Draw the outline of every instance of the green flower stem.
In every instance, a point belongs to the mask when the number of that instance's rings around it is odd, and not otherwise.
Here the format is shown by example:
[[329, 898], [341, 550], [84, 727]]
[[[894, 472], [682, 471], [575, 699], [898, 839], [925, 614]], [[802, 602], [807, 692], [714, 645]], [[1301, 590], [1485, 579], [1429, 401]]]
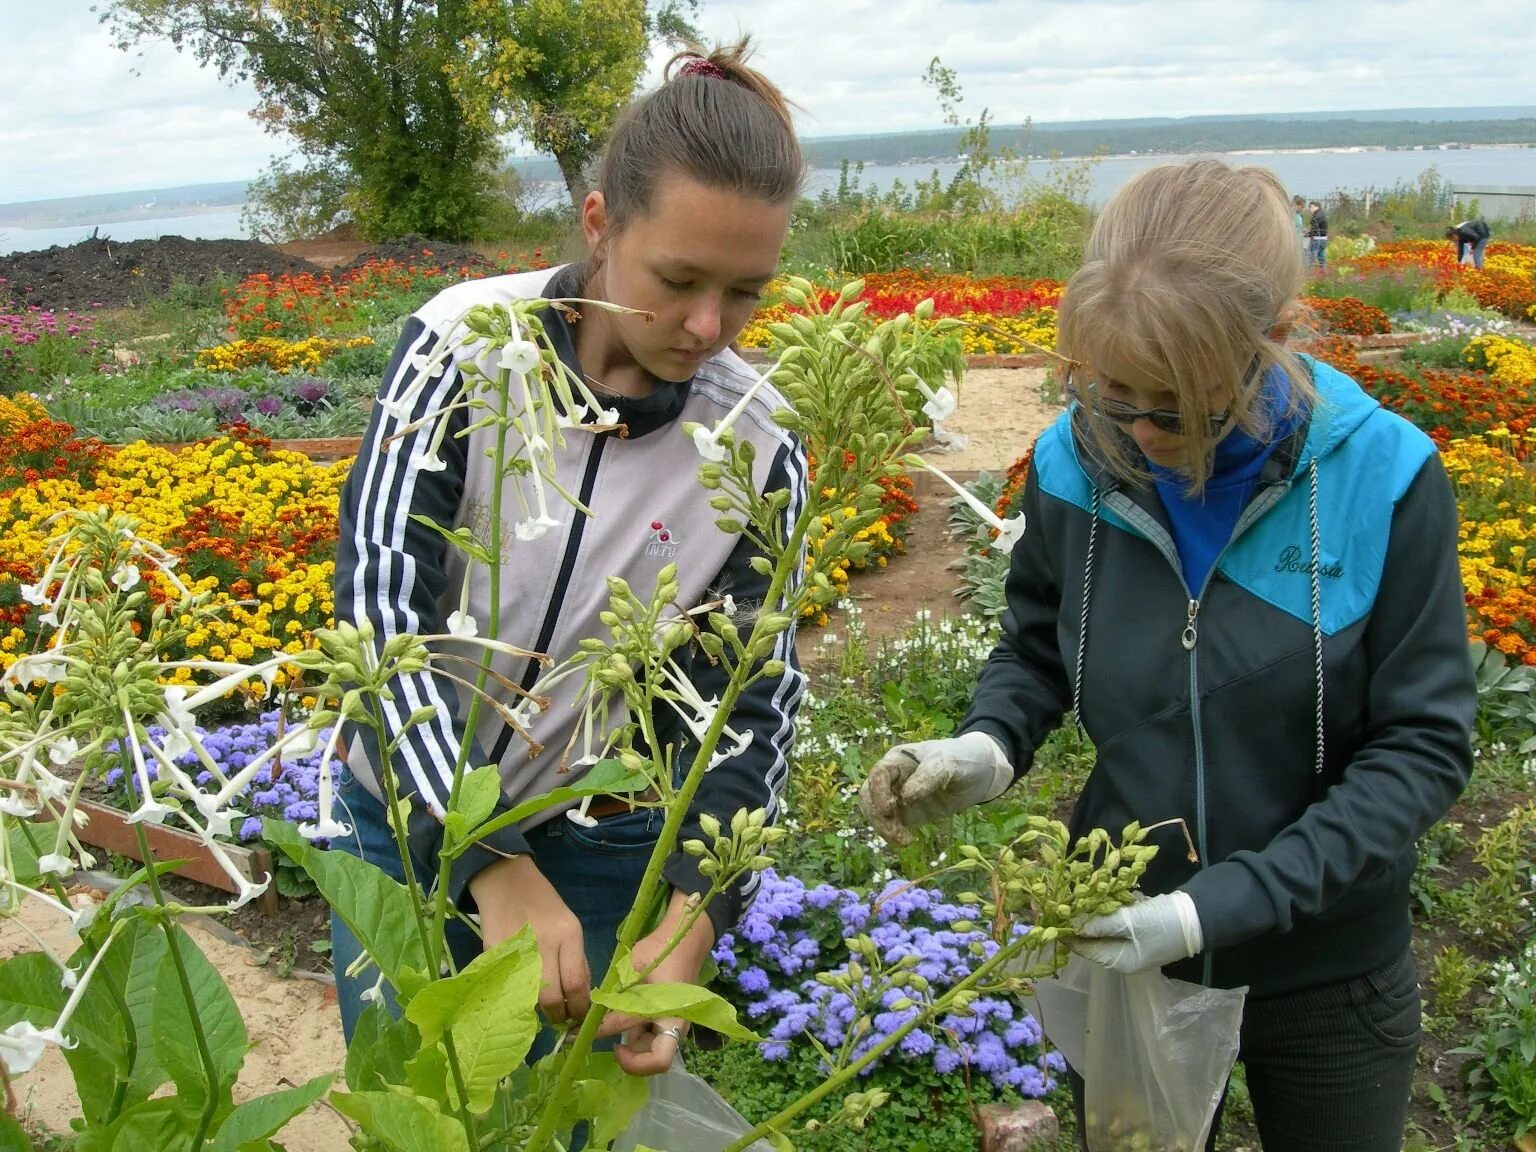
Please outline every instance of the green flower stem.
[[[628, 955], [646, 927], [651, 901], [646, 897], [657, 888], [665, 861], [669, 858], [727, 721], [742, 691], [740, 666], [725, 690], [712, 722], [699, 746], [687, 776], [668, 807], [667, 816], [641, 882], [636, 899], [619, 930], [614, 960], [599, 987], [605, 993], [620, 987], [617, 959]], [[585, 1064], [605, 1011], [595, 1004], [585, 1017], [575, 1040], [568, 1050], [557, 1081], [535, 1131], [523, 1152], [543, 1152], [552, 1142], [562, 1101], [568, 1099], [574, 1079]], [[765, 607], [778, 604], [800, 560], [798, 551], [786, 549], [777, 560], [764, 602]], [[810, 498], [798, 517], [790, 539], [803, 538], [820, 503]], [[758, 639], [756, 626], [751, 641]]]
[[[161, 924], [187, 1007], [196, 1047], [208, 1081], [209, 1089], [191, 1147], [201, 1148], [210, 1132], [219, 1105], [218, 1077], [199, 1012], [175, 926], [168, 917]], [[146, 863], [147, 882], [155, 904], [163, 910], [167, 905], [154, 864], [155, 858], [148, 841], [142, 822], [134, 822], [136, 843], [141, 857]]]
[[[424, 901], [415, 873], [414, 862], [409, 848], [407, 831], [396, 815], [399, 810], [399, 797], [393, 771], [386, 766], [377, 774], [385, 792], [389, 823], [402, 863], [402, 868], [418, 933], [430, 966], [427, 976], [432, 977], [440, 968], [439, 955], [433, 947], [434, 933], [424, 913]], [[460, 1104], [460, 1115], [466, 1131], [472, 1138], [478, 1127], [467, 1105], [468, 1095], [451, 1035], [445, 1035], [443, 1039], [450, 1071], [454, 1078]], [[386, 728], [378, 695], [374, 692], [369, 698], [382, 748]], [[438, 925], [435, 934], [436, 940], [443, 940], [442, 926]]]
[[969, 976], [955, 985], [943, 996], [915, 1015], [858, 1059], [832, 1075], [815, 1089], [798, 1099], [727, 1146], [722, 1152], [745, 1152], [755, 1141], [781, 1130], [784, 1125], [849, 1083], [865, 1068], [876, 1061], [918, 1027], [928, 1023], [945, 1011], [959, 994], [981, 984], [984, 979], [1025, 950], [1030, 938], [1026, 935], [1008, 945], [1003, 946]]
[[[496, 419], [496, 440], [493, 458], [498, 481], [492, 488], [488, 548], [494, 563], [487, 565], [489, 584], [489, 613], [486, 636], [499, 639], [502, 538], [502, 517], [510, 394], [510, 371], [501, 368], [497, 375], [499, 409]], [[453, 811], [459, 797], [494, 657], [493, 650], [485, 649], [482, 653], [458, 751], [448, 803], [448, 810]], [[440, 857], [432, 920], [434, 941], [443, 942], [448, 916], [448, 894], [453, 859]]]

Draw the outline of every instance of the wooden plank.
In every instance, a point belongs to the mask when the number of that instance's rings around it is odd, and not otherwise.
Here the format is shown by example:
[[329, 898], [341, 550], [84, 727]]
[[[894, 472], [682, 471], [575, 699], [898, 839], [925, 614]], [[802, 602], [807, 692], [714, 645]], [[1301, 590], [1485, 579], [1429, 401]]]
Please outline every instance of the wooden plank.
[[[238, 893], [238, 886], [221, 868], [210, 850], [195, 836], [179, 829], [145, 822], [142, 828], [156, 860], [184, 860], [173, 873], [226, 892]], [[76, 830], [80, 842], [144, 863], [134, 828], [121, 810], [82, 799], [76, 807], [90, 817], [85, 826]], [[270, 849], [224, 844], [223, 849], [247, 881], [256, 882], [266, 875], [273, 879], [256, 903], [263, 913], [274, 914], [279, 910], [275, 883], [275, 866]]]

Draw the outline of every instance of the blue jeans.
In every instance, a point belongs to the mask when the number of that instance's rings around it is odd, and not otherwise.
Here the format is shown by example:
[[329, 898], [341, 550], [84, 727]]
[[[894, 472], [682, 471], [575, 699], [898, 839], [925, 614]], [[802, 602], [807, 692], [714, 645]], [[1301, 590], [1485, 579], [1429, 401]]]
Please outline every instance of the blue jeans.
[[[561, 815], [530, 831], [528, 838], [536, 865], [582, 924], [586, 955], [593, 980], [600, 981], [613, 957], [618, 929], [633, 903], [664, 818], [659, 810], [644, 809], [600, 820], [596, 828], [582, 828]], [[379, 867], [394, 880], [404, 883], [402, 864], [383, 804], [346, 772], [339, 788], [344, 820], [353, 826], [353, 836], [331, 843], [334, 850], [345, 850]], [[349, 1043], [365, 1005], [361, 995], [373, 986], [379, 974], [371, 967], [359, 977], [348, 977], [347, 970], [364, 950], [350, 929], [332, 913], [332, 955], [344, 1033]], [[480, 938], [461, 921], [450, 917], [445, 936], [456, 965], [461, 968], [481, 952]], [[417, 882], [430, 885], [436, 878], [436, 861], [414, 860]], [[549, 1051], [555, 1035], [545, 1028], [529, 1056], [531, 1062]], [[399, 1014], [388, 984], [383, 989], [388, 1010]]]
[[1327, 255], [1326, 250], [1328, 241], [1327, 237], [1319, 236], [1309, 237], [1309, 251], [1312, 261], [1320, 272], [1326, 272]]

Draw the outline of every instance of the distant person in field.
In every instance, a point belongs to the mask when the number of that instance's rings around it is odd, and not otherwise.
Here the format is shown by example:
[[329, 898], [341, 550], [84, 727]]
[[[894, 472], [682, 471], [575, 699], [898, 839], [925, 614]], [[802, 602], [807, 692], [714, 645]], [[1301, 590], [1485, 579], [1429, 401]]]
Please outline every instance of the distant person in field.
[[1326, 214], [1319, 202], [1313, 201], [1308, 204], [1310, 215], [1306, 230], [1310, 263], [1320, 276], [1326, 272], [1328, 232], [1328, 222]]
[[1292, 197], [1292, 221], [1298, 248], [1301, 252], [1305, 261], [1309, 253], [1309, 244], [1305, 232], [1305, 203], [1302, 197], [1298, 195]]
[[1491, 234], [1490, 228], [1484, 220], [1477, 218], [1461, 222], [1447, 229], [1446, 237], [1456, 243], [1458, 265], [1464, 263], [1469, 256], [1474, 268], [1481, 270], [1484, 266], [1484, 253]]

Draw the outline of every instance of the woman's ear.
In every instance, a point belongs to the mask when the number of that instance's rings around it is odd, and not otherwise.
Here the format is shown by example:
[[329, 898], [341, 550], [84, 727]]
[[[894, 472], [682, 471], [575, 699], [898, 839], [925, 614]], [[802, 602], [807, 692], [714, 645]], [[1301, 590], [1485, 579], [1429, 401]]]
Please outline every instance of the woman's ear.
[[581, 210], [582, 229], [589, 251], [595, 253], [607, 232], [609, 225], [604, 197], [600, 191], [595, 190], [588, 193]]

